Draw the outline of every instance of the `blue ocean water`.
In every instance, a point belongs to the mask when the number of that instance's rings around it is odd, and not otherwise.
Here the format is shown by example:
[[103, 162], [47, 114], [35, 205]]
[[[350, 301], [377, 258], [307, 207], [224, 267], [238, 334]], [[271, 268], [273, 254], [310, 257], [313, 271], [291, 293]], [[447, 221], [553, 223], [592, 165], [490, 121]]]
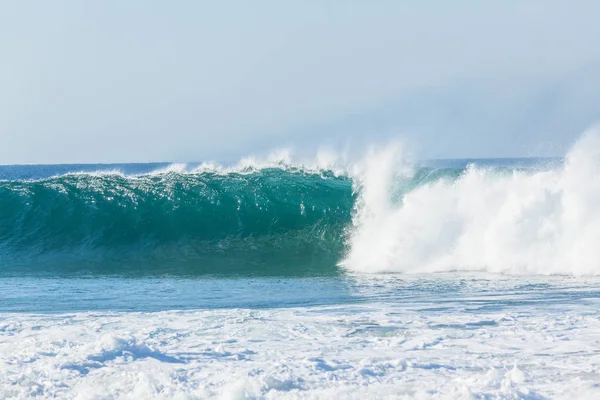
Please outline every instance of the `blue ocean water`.
[[600, 298], [600, 280], [595, 278], [535, 277], [502, 277], [486, 274], [447, 273], [435, 277], [419, 275], [404, 277], [389, 277], [379, 281], [372, 277], [339, 275], [335, 277], [297, 278], [262, 277], [258, 278], [239, 277], [235, 278], [125, 278], [113, 277], [79, 278], [13, 277], [0, 279], [1, 306], [0, 312], [41, 313], [100, 311], [149, 312], [172, 310], [220, 309], [225, 308], [262, 309], [384, 303], [415, 306], [419, 304], [430, 311], [459, 306], [466, 312], [470, 309], [481, 311], [486, 310], [495, 312], [523, 307], [574, 304]]

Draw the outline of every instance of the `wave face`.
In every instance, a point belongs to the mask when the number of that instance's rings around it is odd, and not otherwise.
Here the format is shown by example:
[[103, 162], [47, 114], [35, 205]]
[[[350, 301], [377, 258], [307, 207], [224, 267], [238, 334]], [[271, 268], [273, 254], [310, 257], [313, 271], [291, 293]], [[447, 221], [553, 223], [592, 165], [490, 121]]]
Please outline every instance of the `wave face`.
[[593, 130], [585, 133], [563, 160], [557, 162], [489, 161], [466, 161], [417, 167], [406, 162], [400, 147], [391, 145], [371, 150], [361, 161], [338, 167], [307, 168], [288, 160], [259, 164], [251, 160], [235, 169], [204, 165], [189, 171], [185, 165], [172, 165], [154, 173], [86, 172], [19, 179], [0, 180], [0, 270], [7, 275], [28, 273], [158, 275], [228, 275], [323, 276], [348, 271], [365, 273], [427, 273], [465, 270], [512, 274], [598, 275], [600, 269], [600, 132]]
[[79, 173], [34, 180], [0, 181], [0, 264], [4, 273], [25, 273], [29, 272], [94, 274], [98, 273], [180, 275], [223, 274], [308, 274], [313, 275], [334, 274], [344, 246], [344, 230], [350, 221], [354, 199], [350, 179], [327, 172], [304, 171], [292, 168], [267, 168], [244, 173], [209, 171], [189, 173], [167, 170], [157, 173], [138, 176], [128, 176], [116, 173]]

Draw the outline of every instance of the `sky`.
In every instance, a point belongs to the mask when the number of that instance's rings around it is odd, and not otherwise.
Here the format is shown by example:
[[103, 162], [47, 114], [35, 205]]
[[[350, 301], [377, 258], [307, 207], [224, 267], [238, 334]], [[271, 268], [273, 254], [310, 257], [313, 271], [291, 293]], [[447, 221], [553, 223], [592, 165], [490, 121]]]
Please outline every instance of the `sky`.
[[58, 0], [50, 2], [0, 1], [0, 164], [233, 160], [242, 156], [287, 146], [304, 152], [321, 147], [359, 147], [394, 139], [403, 141], [423, 158], [455, 158], [553, 156], [563, 154], [584, 129], [600, 121], [600, 2], [579, 0], [424, 1], [378, 0], [201, 1], [183, 0], [175, 2], [143, 0], [89, 2]]

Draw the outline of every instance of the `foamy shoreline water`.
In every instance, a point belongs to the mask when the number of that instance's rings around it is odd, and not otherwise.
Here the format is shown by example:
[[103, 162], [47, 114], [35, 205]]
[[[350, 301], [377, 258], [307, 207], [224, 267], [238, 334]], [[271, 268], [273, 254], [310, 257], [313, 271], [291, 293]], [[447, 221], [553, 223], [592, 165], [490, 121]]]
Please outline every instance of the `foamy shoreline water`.
[[509, 307], [467, 309], [459, 303], [437, 307], [432, 302], [406, 304], [372, 304], [263, 310], [237, 309], [143, 313], [78, 313], [47, 315], [0, 314], [0, 398], [76, 398], [80, 399], [145, 398], [307, 399], [312, 398], [529, 398], [596, 398], [600, 393], [598, 338], [600, 327], [599, 300], [590, 299], [575, 303]]

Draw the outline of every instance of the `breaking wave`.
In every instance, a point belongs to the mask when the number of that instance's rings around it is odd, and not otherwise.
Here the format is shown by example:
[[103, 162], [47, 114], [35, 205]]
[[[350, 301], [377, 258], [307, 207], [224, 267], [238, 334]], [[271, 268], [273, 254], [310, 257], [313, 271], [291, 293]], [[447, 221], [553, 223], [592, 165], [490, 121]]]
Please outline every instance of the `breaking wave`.
[[361, 173], [355, 181], [355, 187], [359, 194], [349, 242], [349, 252], [342, 264], [350, 270], [375, 273], [388, 272], [424, 273], [463, 270], [513, 274], [544, 274], [597, 275], [600, 271], [600, 131], [593, 129], [584, 134], [558, 166], [539, 164], [530, 168], [502, 168], [471, 165], [458, 173], [443, 174], [438, 178], [395, 196], [399, 179], [394, 174], [398, 156], [393, 149], [371, 154], [363, 163]]
[[513, 274], [596, 275], [600, 270], [600, 133], [591, 129], [577, 142], [561, 163], [525, 165], [474, 162], [467, 165], [419, 166], [407, 162], [399, 145], [371, 149], [363, 159], [352, 164], [339, 157], [321, 158], [312, 166], [294, 162], [285, 154], [262, 163], [250, 158], [231, 168], [205, 163], [190, 169], [187, 165], [170, 165], [151, 172], [129, 174], [119, 170], [78, 172], [32, 179], [7, 179], [0, 181], [0, 267], [2, 273], [192, 275], [333, 275], [346, 271], [374, 273], [426, 273], [463, 270]]

